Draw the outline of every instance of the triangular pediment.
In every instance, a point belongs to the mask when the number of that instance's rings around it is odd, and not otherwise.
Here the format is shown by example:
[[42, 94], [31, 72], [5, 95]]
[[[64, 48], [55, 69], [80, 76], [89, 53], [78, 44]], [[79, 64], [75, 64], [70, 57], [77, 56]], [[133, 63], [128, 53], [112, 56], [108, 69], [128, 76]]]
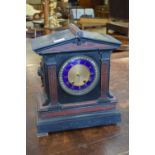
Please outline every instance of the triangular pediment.
[[32, 49], [39, 54], [55, 53], [62, 52], [85, 50], [96, 49], [115, 49], [120, 46], [121, 42], [112, 37], [111, 36], [98, 33], [95, 32], [83, 31], [79, 29], [74, 25], [72, 24], [68, 29], [56, 32], [51, 34], [36, 38], [32, 40]]

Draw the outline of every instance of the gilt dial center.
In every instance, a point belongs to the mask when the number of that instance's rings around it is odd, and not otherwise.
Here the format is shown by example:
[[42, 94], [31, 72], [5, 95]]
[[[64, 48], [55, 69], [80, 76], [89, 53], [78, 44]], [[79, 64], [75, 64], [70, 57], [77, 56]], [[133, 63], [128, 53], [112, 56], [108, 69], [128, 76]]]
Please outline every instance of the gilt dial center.
[[90, 73], [89, 69], [85, 66], [80, 64], [78, 64], [74, 66], [69, 70], [68, 75], [68, 79], [70, 83], [74, 83], [74, 86], [81, 86], [86, 82], [88, 81], [90, 77]]

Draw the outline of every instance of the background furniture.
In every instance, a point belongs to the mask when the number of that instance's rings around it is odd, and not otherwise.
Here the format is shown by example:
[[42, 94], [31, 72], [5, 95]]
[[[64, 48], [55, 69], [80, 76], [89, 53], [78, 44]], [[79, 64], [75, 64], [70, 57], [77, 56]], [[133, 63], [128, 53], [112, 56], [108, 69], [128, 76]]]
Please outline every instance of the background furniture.
[[95, 7], [95, 17], [105, 18], [109, 18], [109, 9], [108, 5], [99, 5]]
[[79, 27], [81, 27], [83, 29], [91, 27], [103, 27], [107, 25], [105, 24], [107, 24], [109, 20], [106, 18], [83, 18], [83, 17], [79, 19], [77, 23]]
[[112, 30], [120, 34], [128, 36], [129, 28], [129, 23], [125, 22], [108, 22], [106, 26], [106, 32], [107, 34], [109, 30]]
[[109, 0], [109, 10], [110, 16], [111, 18], [119, 20], [119, 19], [128, 21], [129, 19], [129, 0]]
[[74, 19], [81, 19], [79, 18], [86, 16], [84, 17], [89, 17], [94, 18], [95, 17], [94, 10], [95, 9], [89, 8], [74, 8], [70, 9], [71, 18]]

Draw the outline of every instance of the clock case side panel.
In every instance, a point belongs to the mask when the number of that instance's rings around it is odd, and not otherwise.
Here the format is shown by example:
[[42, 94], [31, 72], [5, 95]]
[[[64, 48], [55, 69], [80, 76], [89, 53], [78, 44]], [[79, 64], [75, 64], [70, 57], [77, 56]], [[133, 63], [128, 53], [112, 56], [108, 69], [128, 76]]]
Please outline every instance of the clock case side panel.
[[[42, 60], [40, 64], [39, 72], [39, 76], [41, 76], [42, 83], [44, 94], [45, 97], [43, 105], [45, 105], [45, 106], [49, 104], [50, 104], [51, 100], [50, 89], [54, 89], [52, 88], [50, 88], [50, 84], [49, 73], [49, 69], [52, 65], [56, 66], [56, 61], [55, 61], [56, 59], [54, 54], [50, 55], [44, 55], [42, 58]], [[41, 75], [40, 74], [41, 71]]]
[[44, 62], [46, 62], [45, 59], [46, 56], [43, 56], [40, 63], [40, 67], [38, 69], [38, 75], [40, 76], [42, 84], [44, 97], [44, 103], [43, 101], [42, 105], [46, 105], [50, 102], [49, 97], [50, 99], [49, 92], [49, 88], [48, 73], [48, 65]]
[[[97, 84], [93, 90], [88, 93], [84, 95], [77, 96], [73, 95], [71, 95], [65, 92], [61, 87], [59, 81], [58, 84], [58, 94], [59, 98], [58, 96], [59, 103], [63, 104], [70, 103], [80, 102], [92, 100], [97, 99], [100, 95], [100, 78]], [[100, 55], [98, 51], [97, 50], [95, 51], [88, 51], [84, 52], [86, 51], [80, 52], [82, 51], [77, 52], [73, 52], [68, 54], [68, 53], [61, 54], [57, 54], [56, 58], [57, 64], [57, 77], [59, 76], [59, 72], [61, 67], [62, 67], [63, 64], [66, 60], [76, 56], [87, 56], [93, 59], [96, 63], [100, 71]]]

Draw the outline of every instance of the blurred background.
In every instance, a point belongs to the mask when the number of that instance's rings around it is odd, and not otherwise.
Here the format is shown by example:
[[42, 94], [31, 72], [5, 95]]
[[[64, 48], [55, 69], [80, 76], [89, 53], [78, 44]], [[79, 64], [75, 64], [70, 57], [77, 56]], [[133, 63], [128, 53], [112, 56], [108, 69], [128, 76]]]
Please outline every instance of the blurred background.
[[65, 29], [69, 23], [73, 23], [83, 29], [88, 29], [91, 31], [96, 31], [102, 33], [106, 33], [110, 34], [114, 36], [123, 42], [123, 47], [127, 49], [128, 47], [129, 16], [129, 0], [27, 0], [26, 7], [26, 33], [28, 38], [37, 37], [58, 30]]

